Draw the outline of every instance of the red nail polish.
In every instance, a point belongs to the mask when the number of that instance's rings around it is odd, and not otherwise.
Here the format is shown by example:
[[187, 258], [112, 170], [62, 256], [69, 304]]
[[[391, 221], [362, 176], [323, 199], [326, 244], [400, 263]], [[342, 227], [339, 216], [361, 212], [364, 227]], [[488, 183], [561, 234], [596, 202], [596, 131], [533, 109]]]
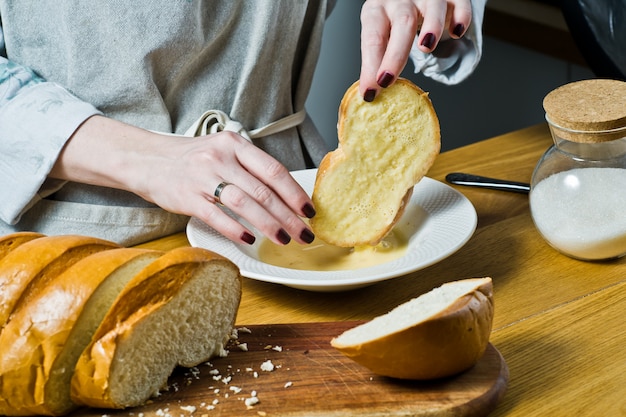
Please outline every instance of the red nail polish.
[[385, 71], [378, 79], [377, 81], [378, 85], [382, 87], [382, 88], [386, 88], [390, 85], [394, 78], [394, 75], [389, 72]]
[[456, 25], [453, 30], [453, 34], [458, 37], [460, 37], [464, 34], [465, 30], [465, 26], [462, 24], [460, 23]]
[[308, 229], [303, 229], [303, 230], [300, 235], [301, 240], [309, 244], [313, 242], [315, 238], [315, 235]]
[[277, 240], [283, 244], [285, 245], [289, 243], [291, 241], [291, 237], [289, 235], [284, 229], [280, 229], [278, 233], [276, 235]]
[[309, 219], [314, 217], [316, 213], [315, 209], [314, 208], [310, 203], [306, 203], [303, 207], [302, 210], [303, 214]]
[[247, 232], [243, 232], [240, 238], [242, 241], [250, 245], [254, 244], [255, 240], [256, 240], [255, 236], [254, 236]]
[[372, 102], [374, 99], [376, 95], [376, 90], [374, 89], [367, 89], [364, 95], [364, 101], [368, 102]]
[[432, 48], [435, 43], [435, 39], [436, 41], [435, 35], [431, 33], [427, 33], [422, 40], [421, 45], [429, 49], [433, 49]]

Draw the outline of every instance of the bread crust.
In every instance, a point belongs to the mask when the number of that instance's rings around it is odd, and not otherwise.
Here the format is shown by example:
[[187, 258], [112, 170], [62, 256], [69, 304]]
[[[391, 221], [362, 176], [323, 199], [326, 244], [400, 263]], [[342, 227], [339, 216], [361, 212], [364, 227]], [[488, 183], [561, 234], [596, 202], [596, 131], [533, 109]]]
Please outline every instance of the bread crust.
[[463, 372], [473, 366], [483, 355], [488, 345], [494, 313], [492, 283], [490, 278], [485, 278], [476, 281], [475, 289], [459, 297], [453, 304], [424, 321], [417, 322], [406, 328], [366, 342], [357, 344], [347, 343], [345, 339], [336, 338], [331, 341], [332, 346], [348, 357], [379, 375], [402, 379], [425, 380], [447, 377]]
[[40, 237], [44, 237], [45, 235], [39, 233], [33, 232], [17, 232], [0, 237], [0, 260], [6, 256], [10, 252], [22, 244]]
[[409, 81], [400, 78], [391, 87], [384, 89], [372, 103], [365, 102], [358, 93], [359, 81], [348, 88], [339, 106], [338, 138], [340, 143], [337, 149], [325, 155], [319, 166], [312, 196], [317, 214], [309, 223], [317, 237], [330, 244], [345, 247], [365, 245], [377, 245], [401, 217], [410, 198], [414, 185], [418, 183], [432, 165], [440, 150], [440, 131], [438, 118], [427, 93]]
[[[119, 295], [79, 359], [72, 379], [71, 396], [76, 403], [93, 407], [122, 408], [139, 405], [146, 401], [162, 387], [176, 365], [194, 366], [209, 359], [218, 352], [204, 352], [202, 358], [195, 358], [195, 362], [187, 363], [178, 359], [178, 363], [171, 363], [171, 357], [164, 360], [159, 370], [161, 375], [153, 375], [151, 379], [143, 382], [148, 388], [139, 398], [122, 401], [112, 395], [113, 376], [120, 365], [120, 360], [116, 357], [122, 343], [130, 343], [134, 330], [143, 322], [173, 300], [198, 269], [207, 264], [219, 265], [227, 270], [235, 280], [229, 284], [237, 287], [238, 295], [234, 304], [227, 307], [229, 326], [228, 333], [234, 325], [241, 295], [241, 284], [242, 278], [237, 267], [229, 260], [212, 252], [203, 249], [190, 247], [182, 247], [171, 250], [137, 274]], [[212, 335], [221, 338], [222, 347], [229, 335]], [[175, 327], [179, 323], [169, 323]]]
[[19, 309], [22, 304], [27, 303], [29, 297], [35, 297], [39, 291], [45, 288], [46, 282], [53, 279], [74, 263], [86, 256], [104, 250], [119, 247], [116, 243], [92, 237], [76, 235], [61, 235], [59, 236], [45, 236], [23, 243], [7, 254], [0, 262], [0, 326], [4, 327], [9, 320], [13, 311]]
[[[78, 261], [46, 285], [46, 290], [31, 298], [12, 318], [0, 335], [0, 346], [4, 346], [0, 361], [0, 413], [7, 415], [64, 415], [75, 407], [70, 401], [69, 378], [72, 372], [64, 367], [59, 369], [59, 360], [63, 352], [78, 337], [72, 332], [87, 303], [106, 279], [128, 262], [139, 259], [148, 262], [160, 256], [162, 252], [144, 249], [124, 248], [113, 249], [92, 254]], [[56, 392], [65, 389], [65, 393]], [[68, 365], [73, 369], [73, 363]], [[87, 332], [87, 328], [80, 331]]]

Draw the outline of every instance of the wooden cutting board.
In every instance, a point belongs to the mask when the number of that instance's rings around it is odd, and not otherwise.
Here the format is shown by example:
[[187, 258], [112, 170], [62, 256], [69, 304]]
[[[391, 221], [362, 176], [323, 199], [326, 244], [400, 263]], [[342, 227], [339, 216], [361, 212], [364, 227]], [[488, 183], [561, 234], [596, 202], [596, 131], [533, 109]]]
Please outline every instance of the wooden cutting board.
[[337, 322], [249, 326], [238, 330], [238, 339], [229, 345], [229, 355], [191, 369], [177, 369], [170, 379], [168, 389], [144, 406], [126, 410], [78, 410], [74, 415], [100, 417], [104, 416], [162, 417], [197, 416], [201, 417], [220, 416], [434, 416], [484, 416], [493, 410], [504, 394], [508, 378], [508, 369], [500, 353], [490, 344], [483, 358], [471, 369], [455, 377], [434, 381], [402, 381], [378, 376], [344, 356], [330, 346], [331, 338], [358, 324], [354, 322]]

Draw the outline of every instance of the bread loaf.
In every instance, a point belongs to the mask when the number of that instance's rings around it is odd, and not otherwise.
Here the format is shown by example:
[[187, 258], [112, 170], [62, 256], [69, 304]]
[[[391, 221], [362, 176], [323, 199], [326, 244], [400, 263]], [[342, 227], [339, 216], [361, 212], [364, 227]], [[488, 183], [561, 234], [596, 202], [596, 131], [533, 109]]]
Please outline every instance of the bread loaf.
[[28, 298], [37, 296], [38, 291], [46, 287], [45, 283], [52, 280], [67, 268], [79, 260], [93, 253], [119, 246], [115, 243], [87, 236], [71, 235], [41, 237], [24, 243], [10, 251], [0, 262], [0, 327], [4, 327], [9, 320], [14, 309], [19, 309], [21, 304], [26, 303]]
[[492, 283], [491, 278], [476, 278], [447, 283], [429, 292], [400, 305], [388, 313], [347, 331], [332, 340], [330, 344], [345, 355], [368, 368], [376, 374], [395, 378], [424, 380], [446, 377], [459, 373], [472, 367], [483, 355], [488, 345], [494, 313]]
[[148, 264], [160, 256], [162, 252], [128, 248], [119, 248], [93, 254], [77, 262], [46, 284], [46, 289], [41, 291], [12, 316], [11, 320], [0, 334], [0, 345], [3, 349], [0, 359], [0, 414], [27, 415], [37, 414], [52, 415], [63, 415], [75, 407], [70, 398], [70, 385], [72, 373], [79, 356], [90, 341], [93, 334], [114, 300], [129, 280]]
[[17, 232], [12, 234], [11, 234], [0, 237], [0, 260], [6, 256], [10, 252], [22, 244], [45, 235], [33, 232]]
[[346, 92], [340, 104], [339, 111], [338, 131], [339, 147], [324, 157], [318, 169], [312, 197], [317, 213], [310, 223], [316, 236], [329, 244], [345, 247], [364, 245], [376, 245], [391, 229], [401, 216], [412, 192], [413, 187], [425, 175], [440, 151], [440, 130], [437, 115], [427, 94], [408, 80], [399, 79], [391, 86], [382, 90], [374, 102], [365, 102], [358, 93], [358, 82], [354, 83]]
[[175, 366], [194, 366], [222, 353], [235, 321], [241, 295], [241, 276], [236, 266], [228, 260], [205, 249], [184, 247], [165, 252], [134, 248], [122, 248], [114, 243], [84, 236], [30, 236], [15, 234], [0, 238], [0, 246], [6, 248], [4, 257], [0, 258], [0, 293], [8, 305], [2, 306], [5, 317], [0, 334], [0, 414], [12, 416], [25, 415], [63, 415], [82, 405], [121, 408], [144, 403], [164, 385]]
[[123, 408], [142, 404], [166, 384], [168, 377], [177, 365], [189, 367], [197, 365], [223, 352], [233, 326], [241, 294], [241, 276], [233, 263], [222, 257], [200, 248], [182, 247], [170, 251], [149, 265], [130, 281], [119, 295], [79, 359], [71, 382], [71, 395], [74, 402], [94, 407]]

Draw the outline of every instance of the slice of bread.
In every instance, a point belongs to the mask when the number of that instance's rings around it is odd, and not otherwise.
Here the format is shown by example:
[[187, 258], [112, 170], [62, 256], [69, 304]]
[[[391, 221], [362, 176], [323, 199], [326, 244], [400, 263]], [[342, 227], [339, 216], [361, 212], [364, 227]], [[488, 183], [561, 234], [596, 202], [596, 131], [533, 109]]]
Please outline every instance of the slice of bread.
[[365, 245], [376, 245], [391, 229], [401, 216], [412, 192], [413, 187], [429, 170], [440, 150], [440, 131], [438, 118], [427, 94], [408, 80], [398, 79], [391, 87], [382, 90], [374, 102], [365, 102], [358, 92], [358, 81], [347, 90], [340, 104], [338, 128], [339, 147], [323, 158], [318, 170], [312, 197], [317, 214], [310, 221], [311, 227], [318, 238], [332, 245], [346, 247]]
[[28, 299], [35, 296], [46, 287], [46, 283], [52, 280], [70, 266], [79, 260], [93, 253], [120, 246], [112, 242], [92, 237], [76, 235], [62, 235], [60, 236], [45, 236], [24, 243], [9, 252], [0, 262], [0, 327], [4, 327], [9, 320], [12, 313], [20, 309], [22, 305], [28, 303]]
[[10, 252], [14, 249], [18, 247], [22, 244], [40, 237], [44, 236], [43, 234], [32, 232], [17, 232], [0, 237], [0, 260], [6, 256]]
[[348, 357], [368, 368], [376, 374], [395, 378], [425, 380], [445, 377], [454, 375], [470, 368], [481, 358], [487, 347], [491, 331], [494, 311], [493, 301], [492, 280], [488, 277], [463, 280], [447, 283], [431, 291], [400, 305], [388, 313], [363, 324], [348, 330], [331, 341], [331, 345]]
[[123, 408], [142, 404], [166, 384], [168, 377], [177, 365], [194, 366], [222, 354], [233, 327], [241, 295], [241, 278], [238, 268], [229, 260], [204, 249], [188, 247], [181, 247], [168, 252], [139, 272], [119, 295], [77, 363], [71, 385], [72, 400], [78, 404], [109, 408]]
[[36, 297], [31, 297], [11, 319], [0, 335], [0, 345], [3, 349], [0, 359], [0, 415], [64, 415], [76, 407], [70, 399], [70, 382], [76, 362], [111, 305], [128, 281], [147, 265], [159, 257], [163, 252], [128, 248], [118, 248], [96, 253], [81, 259], [55, 278], [47, 283], [45, 291], [40, 291]]

